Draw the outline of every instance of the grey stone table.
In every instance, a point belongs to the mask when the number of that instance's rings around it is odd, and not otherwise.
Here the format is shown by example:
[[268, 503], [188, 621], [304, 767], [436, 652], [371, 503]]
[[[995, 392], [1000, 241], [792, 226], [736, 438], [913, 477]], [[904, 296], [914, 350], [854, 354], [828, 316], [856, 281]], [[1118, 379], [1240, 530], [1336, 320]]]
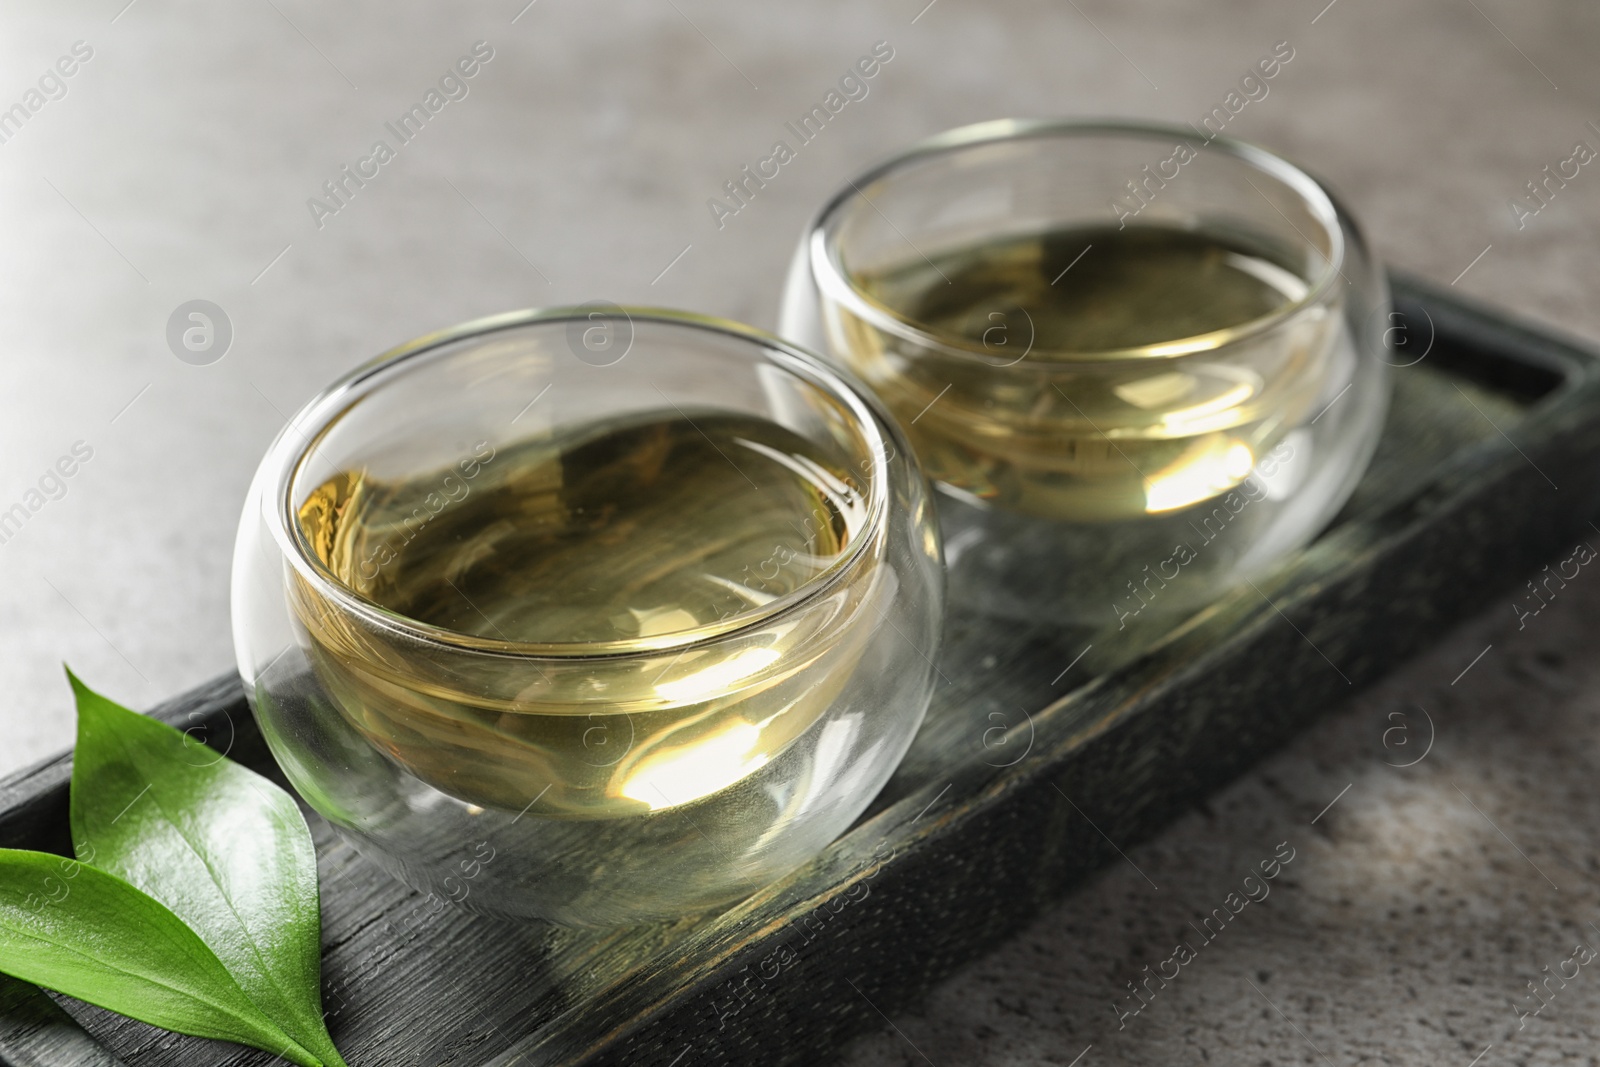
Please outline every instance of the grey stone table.
[[[127, 703], [150, 704], [228, 665], [227, 577], [233, 527], [254, 462], [290, 411], [351, 364], [430, 329], [510, 307], [600, 299], [685, 306], [771, 326], [782, 272], [803, 221], [829, 191], [870, 160], [942, 128], [1000, 115], [1139, 116], [1198, 122], [1280, 41], [1294, 57], [1227, 129], [1299, 158], [1339, 188], [1389, 262], [1590, 338], [1600, 337], [1600, 172], [1590, 165], [1534, 202], [1523, 191], [1582, 142], [1600, 148], [1600, 8], [1551, 0], [1217, 2], [889, 0], [868, 3], [498, 0], [464, 6], [255, 0], [181, 7], [159, 0], [10, 4], [0, 17], [0, 315], [7, 341], [0, 371], [0, 769], [12, 769], [69, 744], [72, 718], [60, 660]], [[1600, 580], [1586, 572], [1520, 631], [1509, 598], [1155, 841], [848, 1053], [851, 1064], [1358, 1063], [1594, 1063], [1600, 1013], [1600, 968], [1572, 962], [1577, 940], [1600, 944], [1596, 726], [1600, 676], [1586, 622], [1600, 606]], [[738, 215], [716, 219], [705, 204], [880, 40], [894, 50], [879, 76]], [[1134, 1016], [1129, 988], [1282, 841], [1295, 855], [1275, 889]], [[182, 362], [168, 345], [168, 319], [197, 298], [221, 307], [232, 334]], [[478, 46], [472, 76], [445, 84], [443, 106], [403, 141], [387, 131]], [[1527, 984], [1572, 969], [1539, 1015]], [[394, 157], [364, 165], [381, 137]]]

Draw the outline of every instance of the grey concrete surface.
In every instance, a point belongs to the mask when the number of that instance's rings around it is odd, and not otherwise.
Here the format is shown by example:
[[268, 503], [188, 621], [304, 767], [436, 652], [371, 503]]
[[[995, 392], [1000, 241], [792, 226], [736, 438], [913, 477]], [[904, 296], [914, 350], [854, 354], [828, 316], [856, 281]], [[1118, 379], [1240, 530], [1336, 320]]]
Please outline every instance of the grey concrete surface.
[[[1124, 116], [1198, 121], [1280, 40], [1295, 57], [1228, 130], [1298, 158], [1340, 190], [1387, 261], [1589, 338], [1600, 338], [1600, 168], [1590, 163], [1523, 226], [1507, 202], [1581, 140], [1600, 148], [1600, 8], [1556, 0], [1306, 0], [820, 3], [524, 0], [447, 5], [245, 0], [219, 5], [102, 0], [0, 9], [0, 106], [40, 104], [0, 145], [0, 322], [0, 507], [43, 501], [0, 545], [0, 771], [68, 745], [72, 721], [61, 661], [125, 702], [144, 706], [230, 666], [228, 567], [237, 515], [255, 461], [292, 410], [352, 364], [428, 330], [511, 307], [601, 299], [683, 306], [772, 326], [787, 258], [807, 215], [842, 180], [883, 154], [940, 129], [1000, 115]], [[1493, 610], [1156, 842], [849, 1054], [852, 1064], [1179, 1062], [1472, 1064], [1594, 1062], [1600, 980], [1587, 969], [1518, 1032], [1525, 983], [1595, 932], [1595, 669], [1588, 631], [1600, 584], [1587, 576], [1520, 634], [1508, 605]], [[852, 103], [745, 209], [719, 229], [705, 203], [879, 40], [895, 50], [865, 99]], [[1111, 1000], [1283, 839], [1297, 852], [1277, 886], [1120, 1031]], [[479, 40], [494, 51], [466, 88], [334, 215], [316, 219], [306, 205]], [[232, 347], [209, 366], [180, 362], [166, 342], [168, 316], [192, 298], [216, 302], [233, 325]], [[1407, 771], [1384, 766], [1383, 732], [1420, 703], [1439, 735], [1429, 758]], [[45, 475], [79, 441], [94, 454], [59, 485]], [[28, 96], [78, 41], [93, 54]], [[1449, 681], [1489, 643], [1495, 647], [1454, 686]]]

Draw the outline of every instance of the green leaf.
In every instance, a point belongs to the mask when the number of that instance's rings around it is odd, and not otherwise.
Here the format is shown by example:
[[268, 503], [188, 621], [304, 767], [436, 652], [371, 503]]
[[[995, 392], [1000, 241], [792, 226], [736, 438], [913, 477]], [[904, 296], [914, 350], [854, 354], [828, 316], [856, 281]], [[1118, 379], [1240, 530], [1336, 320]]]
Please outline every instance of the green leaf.
[[320, 1067], [318, 1059], [291, 1039], [250, 1000], [211, 950], [173, 912], [125, 881], [76, 860], [40, 852], [0, 849], [0, 971], [172, 1031], [246, 1044], [283, 1056], [304, 1067]]
[[251, 1000], [299, 1043], [331, 1067], [346, 1067], [324, 1026], [320, 994], [320, 918], [316, 857], [309, 831], [295, 802], [272, 782], [227, 759], [170, 726], [119, 705], [90, 690], [68, 670], [78, 707], [78, 729], [71, 788], [71, 834], [78, 857], [129, 882], [165, 905], [200, 936]]

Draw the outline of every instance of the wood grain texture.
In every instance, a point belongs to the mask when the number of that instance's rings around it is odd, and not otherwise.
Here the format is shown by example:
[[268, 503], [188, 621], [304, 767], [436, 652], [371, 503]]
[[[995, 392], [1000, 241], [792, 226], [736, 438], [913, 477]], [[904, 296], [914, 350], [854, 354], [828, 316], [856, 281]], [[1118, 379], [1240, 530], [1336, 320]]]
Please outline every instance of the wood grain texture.
[[[1265, 578], [1186, 620], [1102, 645], [1106, 635], [953, 616], [939, 669], [943, 678], [927, 724], [897, 775], [864, 818], [814, 862], [723, 914], [630, 931], [589, 932], [511, 925], [423, 901], [313, 819], [323, 879], [325, 997], [332, 1033], [351, 1064], [722, 1064], [814, 1062], [918, 997], [943, 975], [1017, 929], [1042, 907], [1287, 740], [1314, 717], [1433, 640], [1443, 629], [1555, 551], [1595, 512], [1600, 485], [1600, 365], [1590, 353], [1412, 286], [1398, 289], [1409, 324], [1432, 322], [1433, 348], [1423, 362], [1396, 372], [1396, 401], [1378, 458], [1342, 516], [1319, 541]], [[22, 1049], [38, 1050], [38, 1023], [22, 1009], [0, 1013], [0, 1054], [15, 1062], [80, 1063], [88, 1035], [129, 1065], [268, 1064], [265, 1054], [179, 1037], [64, 1000], [83, 1030], [52, 1022], [60, 1056], [25, 1061]], [[65, 850], [67, 755], [0, 784], [0, 845]], [[250, 765], [274, 773], [231, 674], [155, 711]]]
[[123, 1067], [122, 1062], [84, 1030], [46, 994], [37, 988], [8, 978], [0, 978], [0, 1019], [4, 1019], [5, 1029], [3, 1055], [6, 1067], [53, 1067], [69, 1063], [85, 1067]]

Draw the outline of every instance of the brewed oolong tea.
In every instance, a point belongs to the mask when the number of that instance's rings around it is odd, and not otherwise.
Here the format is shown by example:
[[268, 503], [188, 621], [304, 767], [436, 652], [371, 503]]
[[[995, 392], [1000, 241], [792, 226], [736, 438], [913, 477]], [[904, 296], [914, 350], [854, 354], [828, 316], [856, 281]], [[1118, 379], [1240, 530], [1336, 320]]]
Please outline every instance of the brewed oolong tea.
[[943, 615], [942, 546], [928, 487], [891, 420], [847, 377], [810, 352], [749, 326], [701, 314], [598, 303], [508, 312], [430, 333], [355, 369], [311, 400], [280, 434], [255, 474], [235, 550], [233, 610], [241, 679], [265, 740], [299, 794], [352, 844], [428, 897], [425, 904], [574, 926], [630, 925], [681, 918], [734, 902], [816, 857], [866, 810], [910, 746], [933, 692]]
[[[357, 729], [417, 777], [467, 802], [547, 815], [596, 818], [654, 811], [705, 799], [749, 776], [802, 734], [844, 686], [871, 630], [860, 618], [879, 586], [875, 548], [862, 542], [868, 508], [856, 466], [766, 419], [738, 414], [666, 410], [478, 452], [470, 480], [448, 469], [392, 482], [360, 469], [339, 472], [316, 487], [298, 508], [299, 533], [322, 568], [374, 608], [488, 648], [511, 646], [529, 659], [511, 696], [503, 678], [434, 671], [428, 649], [399, 636], [380, 649], [345, 625], [308, 583], [298, 587], [297, 606], [319, 676]], [[615, 656], [594, 675], [540, 671], [537, 656]], [[785, 598], [816, 582], [833, 582], [824, 612], [784, 612]], [[750, 639], [697, 647], [697, 640], [751, 626]], [[490, 656], [478, 671], [511, 670]]]
[[[995, 506], [1047, 518], [1097, 522], [1168, 512], [1211, 499], [1237, 487], [1311, 404], [1328, 377], [1331, 314], [1321, 313], [1241, 355], [1242, 328], [1292, 307], [1310, 288], [1284, 251], [1236, 232], [1141, 225], [1064, 229], [1000, 237], [930, 257], [911, 255], [885, 268], [851, 271], [851, 282], [863, 295], [935, 342], [927, 345], [847, 319], [846, 358], [900, 417], [932, 477]], [[1227, 360], [1209, 356], [1228, 345]]]

